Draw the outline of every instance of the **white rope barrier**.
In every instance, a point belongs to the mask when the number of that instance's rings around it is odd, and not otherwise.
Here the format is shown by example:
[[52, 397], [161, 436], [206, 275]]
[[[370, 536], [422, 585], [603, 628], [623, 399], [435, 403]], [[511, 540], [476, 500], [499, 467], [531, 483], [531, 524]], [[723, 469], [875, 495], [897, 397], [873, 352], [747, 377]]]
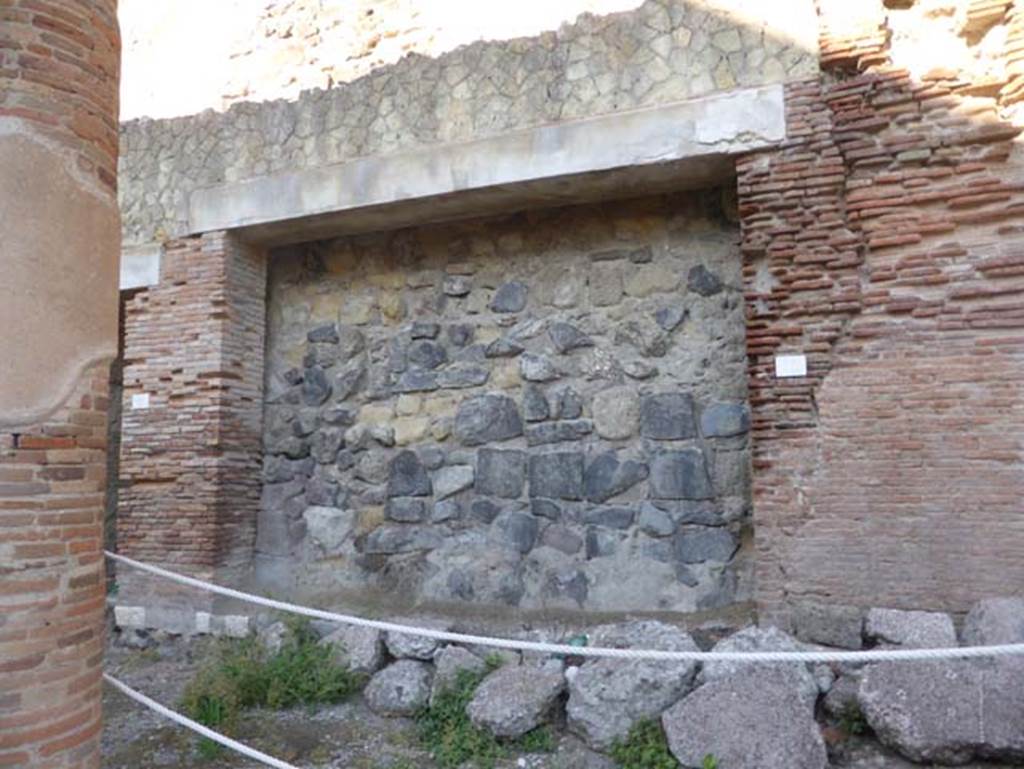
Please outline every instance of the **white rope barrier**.
[[915, 649], [876, 649], [857, 651], [832, 650], [792, 651], [716, 652], [606, 648], [505, 639], [439, 630], [364, 618], [296, 605], [228, 588], [137, 561], [109, 551], [104, 551], [111, 559], [137, 569], [192, 587], [282, 611], [336, 623], [400, 633], [454, 643], [548, 654], [635, 660], [644, 659], [670, 662], [691, 661], [704, 662], [727, 661], [754, 663], [759, 662], [780, 662], [801, 663], [902, 661], [939, 660], [1024, 655], [1024, 643], [981, 646]]
[[246, 756], [277, 769], [300, 769], [294, 765], [287, 763], [223, 735], [166, 707], [154, 700], [129, 687], [122, 682], [104, 672], [103, 677], [105, 681], [133, 700], [156, 712], [160, 715], [203, 736]]

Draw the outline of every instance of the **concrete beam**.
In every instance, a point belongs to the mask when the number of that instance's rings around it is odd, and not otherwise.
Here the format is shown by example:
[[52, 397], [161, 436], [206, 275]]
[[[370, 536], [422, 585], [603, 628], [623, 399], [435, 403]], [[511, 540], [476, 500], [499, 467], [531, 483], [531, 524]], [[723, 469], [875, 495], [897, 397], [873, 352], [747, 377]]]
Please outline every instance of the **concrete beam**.
[[734, 177], [732, 157], [737, 154], [770, 147], [785, 139], [785, 116], [782, 85], [726, 92], [705, 98], [517, 131], [464, 143], [429, 146], [389, 156], [365, 158], [329, 166], [267, 176], [193, 191], [189, 200], [189, 232], [240, 230], [243, 238], [276, 244], [529, 208], [714, 185]]
[[123, 290], [148, 287], [159, 283], [160, 265], [163, 249], [162, 245], [157, 243], [136, 246], [123, 246], [121, 255], [119, 289]]

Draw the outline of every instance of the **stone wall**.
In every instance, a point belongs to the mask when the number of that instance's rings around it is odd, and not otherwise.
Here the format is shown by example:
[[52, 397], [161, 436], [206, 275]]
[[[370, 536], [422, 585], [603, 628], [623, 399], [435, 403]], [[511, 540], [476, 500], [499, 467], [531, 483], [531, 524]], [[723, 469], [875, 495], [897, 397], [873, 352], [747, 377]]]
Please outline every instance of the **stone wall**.
[[263, 584], [298, 595], [382, 597], [387, 606], [443, 602], [538, 608], [685, 611], [722, 606], [747, 596], [746, 556], [741, 547], [749, 515], [749, 458], [742, 300], [736, 234], [721, 190], [435, 226], [312, 244], [275, 255], [270, 269], [263, 499], [257, 534], [257, 568]]
[[187, 233], [187, 204], [191, 190], [263, 175], [316, 167], [418, 146], [470, 140], [516, 129], [667, 103], [719, 91], [816, 76], [815, 14], [811, 0], [779, 0], [770, 6], [749, 0], [709, 3], [692, 0], [648, 0], [635, 10], [601, 16], [584, 15], [574, 24], [532, 38], [477, 42], [432, 59], [414, 54], [339, 87], [304, 92], [297, 100], [237, 104], [227, 111], [159, 121], [137, 120], [122, 125], [120, 177], [125, 242], [147, 243]]
[[[807, 630], [820, 621], [821, 606], [868, 605], [965, 610], [974, 599], [1018, 591], [1024, 582], [1024, 533], [1019, 505], [1024, 493], [1020, 373], [1024, 364], [1022, 294], [1019, 120], [1012, 119], [1016, 90], [1005, 59], [1018, 47], [1009, 3], [921, 3], [896, 11], [864, 4], [852, 28], [825, 14], [822, 59], [835, 76], [787, 88], [790, 145], [740, 162], [739, 168], [754, 444], [754, 497], [759, 603], [763, 616]], [[773, 357], [779, 353], [806, 353], [808, 377], [776, 378]]]

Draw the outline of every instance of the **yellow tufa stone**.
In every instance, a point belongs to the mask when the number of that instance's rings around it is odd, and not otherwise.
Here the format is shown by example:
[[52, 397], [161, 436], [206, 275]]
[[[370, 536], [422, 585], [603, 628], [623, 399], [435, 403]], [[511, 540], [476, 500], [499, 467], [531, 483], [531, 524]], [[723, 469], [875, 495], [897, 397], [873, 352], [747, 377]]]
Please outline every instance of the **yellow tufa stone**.
[[356, 535], [358, 536], [371, 532], [385, 522], [385, 512], [383, 506], [366, 506], [359, 510], [356, 526]]
[[410, 394], [402, 394], [397, 398], [396, 409], [398, 415], [405, 416], [410, 416], [418, 414], [421, 410], [423, 405], [423, 400], [422, 396]]
[[495, 366], [490, 380], [494, 387], [501, 389], [507, 389], [518, 388], [521, 383], [518, 359], [503, 361]]
[[426, 437], [429, 424], [429, 420], [422, 417], [401, 417], [394, 420], [390, 423], [394, 430], [395, 440], [397, 446], [404, 446], [420, 442]]
[[405, 302], [400, 292], [389, 292], [381, 295], [378, 300], [381, 313], [385, 321], [392, 325], [400, 321], [405, 317], [406, 311], [406, 307]]
[[379, 403], [381, 404], [367, 404], [361, 407], [359, 414], [359, 421], [370, 424], [378, 424], [390, 422], [394, 416], [394, 412], [391, 404]]
[[373, 319], [373, 314], [376, 307], [375, 298], [371, 295], [351, 295], [346, 292], [342, 296], [342, 300], [338, 308], [337, 318], [342, 325], [364, 325], [370, 323]]
[[430, 416], [449, 416], [453, 415], [459, 399], [455, 396], [447, 395], [437, 395], [426, 398], [423, 403], [423, 411]]

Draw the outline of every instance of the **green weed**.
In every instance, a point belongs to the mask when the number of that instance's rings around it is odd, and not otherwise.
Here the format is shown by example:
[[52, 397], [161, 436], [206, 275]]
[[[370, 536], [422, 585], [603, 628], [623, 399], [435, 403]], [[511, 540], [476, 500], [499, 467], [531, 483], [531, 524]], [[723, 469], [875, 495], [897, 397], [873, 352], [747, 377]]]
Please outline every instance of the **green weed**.
[[868, 731], [868, 724], [861, 710], [856, 702], [848, 702], [843, 708], [839, 717], [839, 724], [843, 731], [852, 736], [858, 736], [863, 734]]
[[549, 753], [553, 751], [555, 747], [555, 740], [550, 730], [545, 726], [540, 726], [523, 735], [511, 743], [512, 747], [518, 751], [524, 753]]
[[[615, 741], [610, 751], [610, 755], [622, 769], [680, 769], [680, 765], [670, 753], [665, 735], [659, 723], [653, 720], [643, 720], [632, 727], [625, 739]], [[704, 758], [704, 769], [717, 769], [717, 764], [707, 766], [708, 757]]]
[[509, 756], [511, 751], [528, 753], [549, 752], [554, 749], [554, 739], [548, 727], [541, 726], [514, 740], [499, 740], [488, 732], [473, 725], [466, 712], [466, 708], [479, 685], [486, 675], [501, 666], [503, 660], [497, 655], [485, 657], [486, 669], [480, 672], [460, 670], [453, 685], [439, 693], [432, 704], [420, 711], [416, 718], [420, 743], [432, 756], [442, 769], [454, 769], [468, 763], [477, 769], [492, 769], [498, 760]]
[[488, 732], [473, 725], [466, 713], [466, 707], [486, 673], [460, 670], [452, 686], [439, 693], [432, 704], [421, 711], [417, 717], [419, 736], [421, 743], [443, 769], [453, 769], [470, 760], [477, 769], [492, 769], [496, 761], [506, 754], [501, 744]]
[[[214, 661], [202, 669], [186, 688], [181, 702], [185, 713], [198, 722], [226, 734], [234, 733], [241, 710], [257, 707], [284, 709], [302, 704], [311, 706], [342, 701], [359, 689], [364, 681], [335, 659], [333, 648], [317, 644], [317, 637], [306, 621], [293, 621], [288, 624], [288, 630], [280, 651], [270, 656], [255, 638], [220, 643]], [[209, 757], [215, 756], [221, 751], [218, 744], [204, 738], [199, 745], [200, 754]]]

